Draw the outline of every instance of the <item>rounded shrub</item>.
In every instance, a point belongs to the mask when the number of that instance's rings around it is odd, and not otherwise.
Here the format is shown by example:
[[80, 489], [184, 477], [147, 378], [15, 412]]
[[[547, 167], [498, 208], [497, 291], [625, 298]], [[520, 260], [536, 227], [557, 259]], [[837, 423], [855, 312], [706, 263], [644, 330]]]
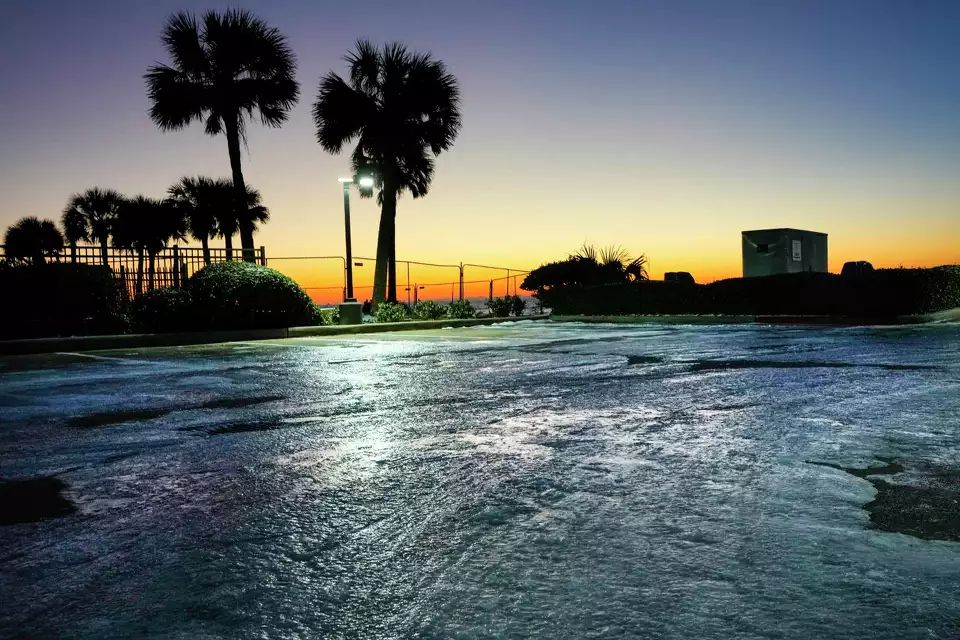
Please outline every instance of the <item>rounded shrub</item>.
[[419, 301], [413, 306], [412, 315], [419, 320], [435, 320], [443, 318], [447, 316], [447, 306], [429, 300]]
[[186, 288], [192, 299], [198, 329], [225, 330], [275, 328], [312, 325], [315, 321], [313, 302], [303, 289], [289, 277], [273, 269], [246, 262], [224, 262], [210, 265], [197, 272], [188, 280]]
[[143, 333], [161, 333], [166, 332], [189, 331], [196, 328], [196, 322], [193, 309], [191, 295], [187, 290], [169, 287], [148, 291], [136, 296], [131, 305], [131, 318], [133, 331]]

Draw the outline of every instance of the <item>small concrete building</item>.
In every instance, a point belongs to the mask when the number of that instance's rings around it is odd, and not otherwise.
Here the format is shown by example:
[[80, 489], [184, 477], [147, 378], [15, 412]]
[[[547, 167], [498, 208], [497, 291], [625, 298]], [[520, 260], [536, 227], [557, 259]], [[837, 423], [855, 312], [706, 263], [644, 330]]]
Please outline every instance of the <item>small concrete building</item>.
[[828, 253], [827, 234], [810, 231], [785, 228], [775, 229], [742, 231], [742, 249], [743, 277], [750, 277], [803, 272], [828, 272]]

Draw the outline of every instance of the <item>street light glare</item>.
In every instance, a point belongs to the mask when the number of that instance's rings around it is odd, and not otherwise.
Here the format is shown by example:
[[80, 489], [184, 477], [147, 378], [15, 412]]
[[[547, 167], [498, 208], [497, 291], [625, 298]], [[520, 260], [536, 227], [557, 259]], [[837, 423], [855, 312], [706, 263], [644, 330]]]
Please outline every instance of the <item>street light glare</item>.
[[365, 176], [360, 178], [358, 183], [360, 187], [366, 188], [370, 188], [374, 186], [374, 178], [367, 176]]
[[351, 183], [353, 182], [353, 178], [338, 178], [338, 182], [343, 183]]

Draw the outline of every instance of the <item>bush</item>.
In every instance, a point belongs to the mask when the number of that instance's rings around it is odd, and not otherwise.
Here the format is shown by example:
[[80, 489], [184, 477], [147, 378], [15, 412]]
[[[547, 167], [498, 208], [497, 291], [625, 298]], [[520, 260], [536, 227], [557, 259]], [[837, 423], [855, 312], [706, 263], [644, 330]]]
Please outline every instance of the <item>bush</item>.
[[318, 324], [326, 325], [330, 326], [339, 324], [339, 308], [335, 308], [331, 309], [324, 309], [320, 311], [322, 321], [317, 323]]
[[826, 315], [869, 318], [930, 313], [960, 306], [960, 267], [938, 267], [931, 269], [882, 269], [852, 277], [821, 273], [786, 274], [762, 277], [729, 279], [703, 285], [675, 282], [644, 282], [596, 287], [564, 286], [538, 292], [538, 298], [555, 313], [575, 315], [684, 314], [768, 315]]
[[511, 299], [511, 312], [513, 315], [518, 317], [523, 315], [526, 307], [526, 300], [517, 295], [513, 295]]
[[174, 288], [160, 288], [152, 291], [148, 291], [136, 296], [131, 305], [131, 313], [132, 327], [135, 332], [148, 333], [187, 331], [193, 329], [196, 323], [194, 317], [191, 296], [186, 290]]
[[304, 290], [290, 278], [273, 269], [246, 262], [224, 262], [207, 266], [193, 275], [188, 281], [186, 287], [193, 299], [197, 328], [209, 330], [228, 330], [274, 328], [311, 325], [314, 321], [314, 304]]
[[0, 260], [0, 291], [6, 304], [5, 313], [0, 314], [0, 339], [28, 338], [123, 333], [129, 329], [127, 316], [129, 301], [126, 289], [107, 267], [72, 263], [52, 263], [18, 266]]
[[419, 320], [435, 320], [443, 318], [447, 316], [447, 307], [433, 301], [426, 300], [419, 301], [413, 306], [412, 315]]
[[466, 319], [473, 318], [476, 312], [469, 301], [465, 300], [458, 300], [451, 303], [447, 308], [447, 314], [450, 319]]
[[487, 305], [491, 316], [496, 317], [508, 317], [513, 307], [512, 296], [506, 296], [502, 298], [494, 298], [489, 301]]
[[407, 313], [407, 309], [406, 305], [397, 303], [384, 302], [379, 304], [375, 313], [375, 318], [377, 322], [387, 323], [400, 322], [406, 320]]

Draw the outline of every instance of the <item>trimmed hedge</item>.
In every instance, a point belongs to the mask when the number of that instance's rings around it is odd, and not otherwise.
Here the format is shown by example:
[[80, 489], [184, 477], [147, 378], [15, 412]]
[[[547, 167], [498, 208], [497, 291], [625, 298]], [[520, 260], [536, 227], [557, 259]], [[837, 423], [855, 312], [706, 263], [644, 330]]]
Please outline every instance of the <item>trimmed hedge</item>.
[[218, 263], [208, 266], [197, 272], [187, 281], [186, 288], [191, 297], [196, 330], [229, 330], [275, 328], [311, 325], [315, 323], [314, 304], [304, 290], [290, 278], [275, 270], [247, 262], [237, 261]]
[[537, 297], [556, 314], [571, 315], [660, 315], [685, 314], [762, 315], [826, 315], [856, 317], [888, 317], [929, 313], [960, 306], [960, 267], [938, 267], [931, 269], [883, 269], [854, 276], [814, 273], [778, 275], [764, 277], [728, 279], [704, 285], [677, 282], [651, 281], [594, 287], [564, 286], [538, 292]]
[[131, 318], [133, 331], [139, 333], [154, 333], [188, 331], [193, 330], [196, 325], [191, 296], [189, 292], [183, 289], [173, 288], [161, 288], [145, 292], [137, 296], [131, 304]]
[[123, 285], [108, 268], [101, 266], [67, 263], [50, 263], [34, 265], [14, 265], [0, 260], [0, 293], [6, 305], [4, 313], [0, 314], [0, 339], [11, 339], [125, 333], [127, 329], [128, 296]]

